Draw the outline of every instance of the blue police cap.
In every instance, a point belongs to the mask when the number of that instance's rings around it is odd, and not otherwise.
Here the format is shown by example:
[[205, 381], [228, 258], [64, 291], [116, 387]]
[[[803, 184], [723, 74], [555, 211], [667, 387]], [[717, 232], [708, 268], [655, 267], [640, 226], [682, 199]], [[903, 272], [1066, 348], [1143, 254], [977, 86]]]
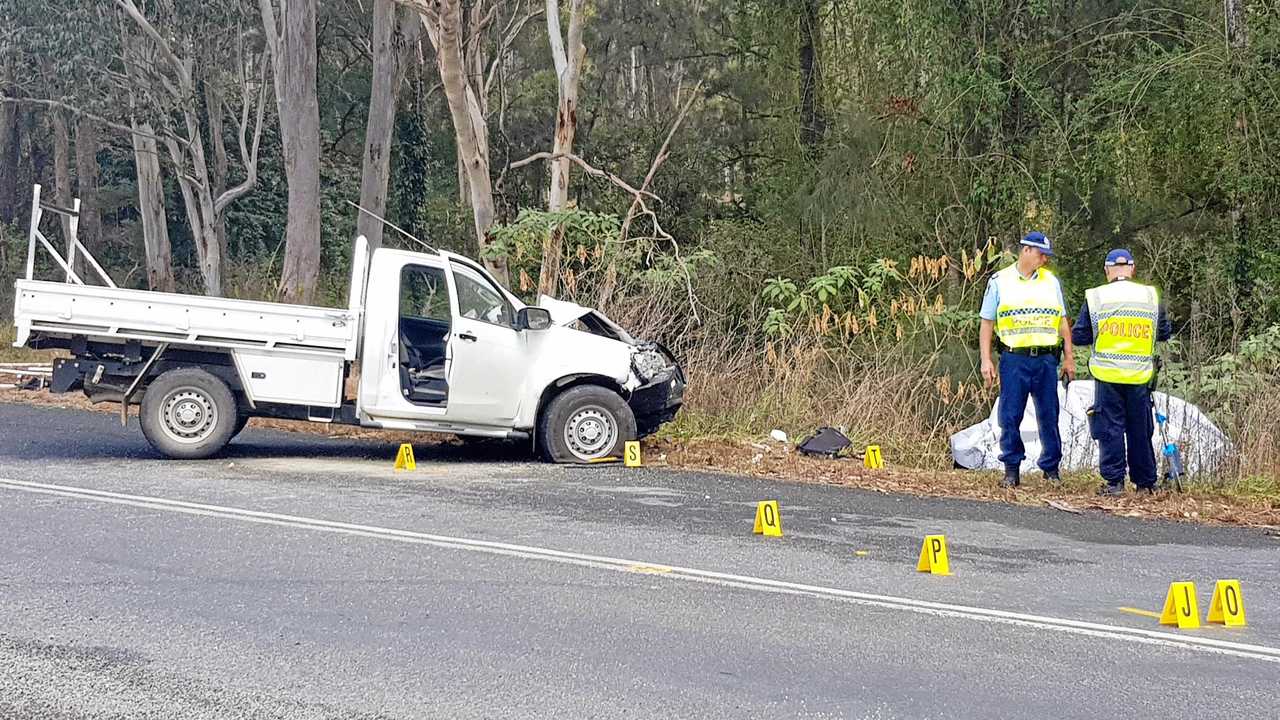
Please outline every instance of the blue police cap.
[[1131, 266], [1135, 263], [1133, 257], [1128, 249], [1113, 249], [1107, 256], [1105, 262], [1105, 267], [1122, 266]]
[[1051, 241], [1042, 232], [1034, 231], [1027, 234], [1020, 242], [1019, 244], [1037, 249], [1049, 256], [1054, 256]]

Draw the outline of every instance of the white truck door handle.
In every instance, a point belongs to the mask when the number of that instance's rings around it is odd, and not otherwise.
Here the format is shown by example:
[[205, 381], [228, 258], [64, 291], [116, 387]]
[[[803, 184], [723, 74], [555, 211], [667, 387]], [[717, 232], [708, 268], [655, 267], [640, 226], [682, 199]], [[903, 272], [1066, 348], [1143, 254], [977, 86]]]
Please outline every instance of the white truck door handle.
[[469, 332], [463, 332], [458, 335], [459, 339], [470, 342], [476, 342], [478, 337]]

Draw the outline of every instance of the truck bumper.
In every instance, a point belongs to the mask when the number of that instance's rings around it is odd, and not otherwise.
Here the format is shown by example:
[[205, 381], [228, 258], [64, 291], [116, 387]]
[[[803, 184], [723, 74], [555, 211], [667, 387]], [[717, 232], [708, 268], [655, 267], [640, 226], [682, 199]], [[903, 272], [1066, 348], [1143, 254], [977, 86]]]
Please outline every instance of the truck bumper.
[[686, 382], [682, 371], [677, 365], [672, 371], [633, 391], [628, 402], [636, 419], [638, 435], [642, 437], [652, 434], [663, 424], [673, 419], [682, 405]]

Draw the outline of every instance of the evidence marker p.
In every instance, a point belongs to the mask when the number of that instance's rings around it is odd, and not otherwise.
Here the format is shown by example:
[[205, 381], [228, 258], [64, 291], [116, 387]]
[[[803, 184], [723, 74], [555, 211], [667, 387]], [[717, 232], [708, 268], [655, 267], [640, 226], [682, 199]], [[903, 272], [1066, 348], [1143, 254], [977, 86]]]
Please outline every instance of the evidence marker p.
[[945, 537], [940, 534], [926, 536], [923, 542], [917, 565], [917, 571], [937, 575], [951, 575], [949, 568], [949, 561]]

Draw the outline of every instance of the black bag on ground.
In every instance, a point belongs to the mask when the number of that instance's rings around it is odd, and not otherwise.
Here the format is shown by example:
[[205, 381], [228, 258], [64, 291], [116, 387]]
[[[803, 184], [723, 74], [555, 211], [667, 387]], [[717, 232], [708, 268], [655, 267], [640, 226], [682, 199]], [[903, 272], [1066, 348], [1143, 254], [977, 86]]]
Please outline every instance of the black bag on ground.
[[845, 435], [835, 428], [823, 427], [818, 429], [815, 433], [798, 444], [797, 449], [804, 454], [822, 456], [834, 458], [844, 449], [849, 447], [853, 444]]

